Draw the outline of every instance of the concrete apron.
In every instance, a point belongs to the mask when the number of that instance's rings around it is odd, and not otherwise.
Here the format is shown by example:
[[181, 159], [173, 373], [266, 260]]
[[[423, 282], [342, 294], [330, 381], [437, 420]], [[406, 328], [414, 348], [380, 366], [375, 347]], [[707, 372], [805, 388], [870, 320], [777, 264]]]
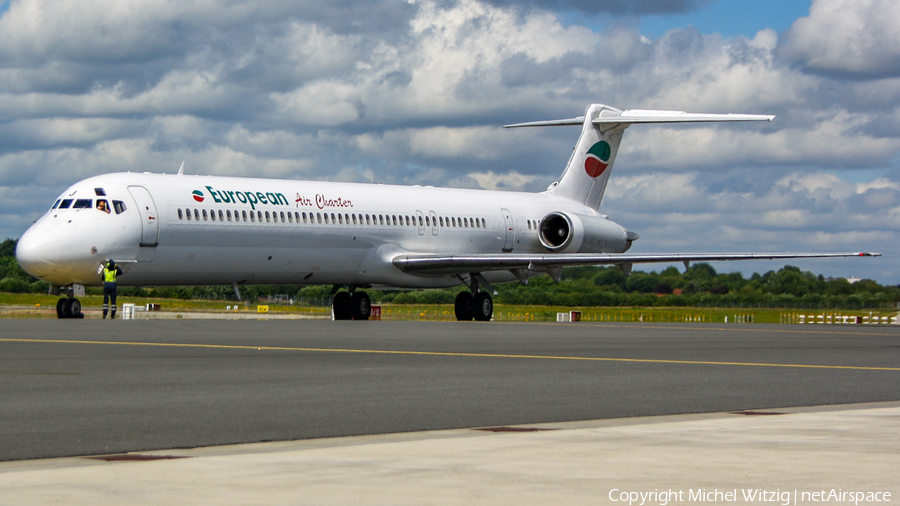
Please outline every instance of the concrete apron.
[[487, 430], [467, 429], [157, 451], [102, 457], [81, 457], [0, 463], [0, 504], [89, 504], [93, 505], [134, 504], [444, 504], [563, 505], [630, 504], [658, 505], [700, 502], [723, 504], [886, 504], [900, 502], [900, 402], [759, 410], [751, 412], [699, 414], [542, 424]]

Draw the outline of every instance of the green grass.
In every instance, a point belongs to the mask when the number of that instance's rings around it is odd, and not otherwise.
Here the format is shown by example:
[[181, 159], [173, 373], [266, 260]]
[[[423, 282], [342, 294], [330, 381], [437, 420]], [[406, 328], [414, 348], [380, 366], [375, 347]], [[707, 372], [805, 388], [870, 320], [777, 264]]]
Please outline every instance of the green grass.
[[[568, 307], [501, 305], [495, 305], [494, 321], [556, 321], [557, 312], [582, 311], [582, 322], [629, 322], [662, 323], [685, 322], [724, 323], [727, 316], [728, 322], [767, 323], [797, 323], [801, 315], [847, 316], [880, 317], [897, 315], [896, 311], [843, 310], [703, 308], [659, 307], [644, 308], [624, 307]], [[258, 303], [247, 304], [225, 301], [119, 297], [118, 304], [131, 303], [141, 306], [151, 303], [160, 304], [162, 311], [187, 313], [194, 312], [233, 312], [236, 304], [240, 313], [257, 313]], [[50, 295], [0, 293], [0, 318], [55, 318], [55, 307], [59, 297]], [[406, 305], [384, 304], [382, 308], [382, 320], [413, 320], [454, 321], [453, 305]], [[268, 304], [268, 312], [302, 314], [311, 316], [330, 317], [330, 307], [295, 306]], [[85, 310], [96, 311], [102, 307], [102, 296], [87, 295], [79, 298]]]
[[[898, 312], [884, 311], [868, 311], [771, 309], [679, 308], [654, 307], [650, 308], [615, 307], [587, 307], [581, 308], [542, 306], [518, 306], [497, 304], [494, 309], [494, 321], [556, 321], [558, 312], [582, 311], [582, 322], [633, 322], [656, 323], [691, 322], [724, 323], [727, 316], [728, 322], [757, 323], [799, 323], [799, 316], [819, 315], [864, 316], [895, 316]], [[384, 305], [382, 309], [383, 313], [382, 320], [455, 320], [453, 307], [449, 305]]]

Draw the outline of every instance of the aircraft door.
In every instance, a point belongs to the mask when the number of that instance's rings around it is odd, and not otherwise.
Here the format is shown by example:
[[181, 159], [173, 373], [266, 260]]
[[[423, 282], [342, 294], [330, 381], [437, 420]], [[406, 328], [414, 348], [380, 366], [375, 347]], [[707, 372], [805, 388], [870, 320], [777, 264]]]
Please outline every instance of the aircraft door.
[[141, 247], [154, 247], [158, 245], [159, 229], [159, 225], [157, 212], [155, 204], [149, 192], [145, 187], [139, 186], [129, 186], [128, 189], [135, 200], [141, 217], [142, 231]]
[[425, 235], [424, 215], [422, 211], [417, 210], [415, 215], [416, 223], [418, 227], [418, 231], [419, 235]]
[[509, 209], [500, 209], [503, 215], [506, 232], [505, 241], [503, 249], [504, 252], [508, 252], [512, 251], [514, 243], [515, 235], [514, 225], [511, 216]]
[[439, 233], [438, 220], [436, 212], [432, 211], [429, 211], [429, 214], [431, 222], [432, 235], [436, 237]]

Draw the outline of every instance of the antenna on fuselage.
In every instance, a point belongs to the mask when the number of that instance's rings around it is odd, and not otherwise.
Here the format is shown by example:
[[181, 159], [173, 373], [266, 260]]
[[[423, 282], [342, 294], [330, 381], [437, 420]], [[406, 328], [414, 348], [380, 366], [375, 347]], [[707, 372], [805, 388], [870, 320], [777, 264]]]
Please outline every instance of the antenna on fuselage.
[[178, 175], [180, 176], [183, 175], [184, 163], [186, 162], [182, 161], [182, 163], [177, 174]]

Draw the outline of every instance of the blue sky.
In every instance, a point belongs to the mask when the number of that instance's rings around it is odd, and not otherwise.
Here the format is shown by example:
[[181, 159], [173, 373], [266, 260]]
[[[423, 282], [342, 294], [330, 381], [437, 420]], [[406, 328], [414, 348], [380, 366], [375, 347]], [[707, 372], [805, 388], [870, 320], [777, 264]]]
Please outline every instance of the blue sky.
[[[627, 131], [600, 211], [640, 235], [633, 252], [882, 251], [882, 259], [796, 262], [799, 267], [830, 276], [858, 276], [900, 284], [900, 169], [900, 3], [895, 0], [736, 1], [670, 0], [337, 0], [333, 2], [186, 1], [166, 4], [151, 0], [76, 2], [64, 0], [15, 0], [0, 7], [0, 237], [19, 237], [69, 185], [87, 176], [124, 170], [172, 173], [184, 159], [187, 173], [541, 191], [560, 174], [577, 136], [577, 129], [503, 130], [509, 122], [575, 117], [591, 102], [618, 107], [777, 114], [774, 123], [667, 128], [633, 127]], [[716, 264], [717, 270], [765, 271], [783, 263]]]
[[751, 38], [760, 30], [770, 28], [778, 32], [786, 31], [796, 19], [809, 15], [810, 2], [797, 0], [731, 0], [727, 1], [713, 1], [700, 6], [695, 10], [686, 13], [649, 15], [640, 17], [637, 25], [640, 32], [654, 38], [664, 35], [666, 31], [691, 25], [706, 34], [719, 33], [726, 37], [732, 37], [740, 35]]

